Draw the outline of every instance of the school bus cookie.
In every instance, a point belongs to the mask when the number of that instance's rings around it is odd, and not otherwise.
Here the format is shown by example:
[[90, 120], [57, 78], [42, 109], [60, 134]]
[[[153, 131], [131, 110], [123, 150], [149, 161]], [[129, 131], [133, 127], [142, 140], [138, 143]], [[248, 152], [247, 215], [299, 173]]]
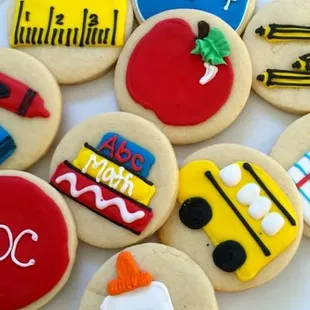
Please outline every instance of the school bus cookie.
[[310, 111], [308, 101], [310, 81], [310, 51], [309, 47], [310, 37], [310, 24], [306, 13], [310, 8], [309, 2], [305, 0], [300, 0], [297, 5], [293, 1], [277, 2], [269, 4], [260, 10], [254, 17], [249, 24], [244, 35], [244, 40], [251, 56], [253, 71], [253, 89], [264, 99], [268, 102], [281, 109], [293, 113], [304, 114]]
[[117, 99], [121, 110], [139, 115], [155, 123], [168, 137], [171, 142], [177, 144], [186, 144], [200, 141], [212, 137], [226, 128], [237, 118], [247, 101], [251, 85], [251, 68], [249, 56], [244, 44], [238, 35], [229, 26], [216, 16], [202, 11], [186, 9], [180, 9], [164, 12], [152, 17], [138, 27], [125, 45], [116, 67], [115, 76], [115, 86]]
[[55, 0], [51, 1], [29, 0], [12, 0], [8, 14], [9, 43], [11, 47], [20, 49], [38, 58], [54, 73], [59, 83], [72, 84], [83, 82], [94, 78], [104, 73], [116, 60], [131, 31], [133, 22], [133, 14], [130, 0], [110, 0], [106, 1], [90, 0], [86, 2], [82, 0], [70, 1]]
[[62, 196], [46, 182], [28, 173], [12, 170], [0, 171], [1, 216], [0, 221], [1, 247], [0, 264], [1, 273], [0, 293], [0, 301], [1, 309], [11, 310], [22, 309], [40, 309], [46, 304], [61, 290], [68, 280], [75, 260], [77, 244], [76, 227], [70, 211]]
[[298, 189], [302, 201], [305, 225], [304, 226], [304, 234], [308, 237], [310, 237], [310, 198], [309, 183], [310, 179], [309, 175], [310, 171], [310, 139], [308, 133], [310, 129], [309, 121], [310, 119], [310, 115], [306, 115], [291, 124], [281, 135], [274, 145], [271, 151], [270, 156], [286, 169]]
[[[185, 254], [178, 250], [160, 244], [150, 243], [135, 246], [128, 248], [109, 259], [99, 270], [91, 280], [82, 298], [80, 306], [80, 310], [135, 310], [139, 309], [160, 310], [175, 310], [184, 309], [199, 310], [203, 309], [214, 310], [218, 309], [213, 287], [207, 277], [198, 265]], [[184, 292], [184, 286], [192, 288]]]
[[56, 150], [53, 157], [50, 170], [50, 184], [65, 196], [76, 220], [79, 238], [89, 244], [104, 248], [116, 248], [136, 243], [153, 233], [161, 227], [172, 211], [176, 200], [178, 179], [178, 172], [176, 160], [172, 146], [164, 135], [151, 123], [136, 116], [125, 113], [108, 113], [92, 118], [73, 129], [63, 138]]
[[246, 289], [260, 285], [276, 276], [289, 262], [295, 253], [301, 238], [303, 226], [301, 205], [297, 191], [286, 172], [278, 164], [268, 157], [254, 150], [241, 146], [229, 144], [222, 144], [203, 149], [192, 155], [186, 160], [180, 171], [178, 202], [178, 206], [160, 232], [160, 238], [166, 244], [180, 249], [192, 257], [206, 272], [216, 289], [226, 291], [236, 291]]
[[26, 54], [19, 51], [5, 48], [0, 48], [0, 57], [3, 61], [0, 64], [0, 169], [8, 169], [25, 170], [36, 162], [47, 152], [57, 133], [61, 119], [62, 107], [62, 101], [60, 89], [54, 77], [44, 65], [34, 58]]

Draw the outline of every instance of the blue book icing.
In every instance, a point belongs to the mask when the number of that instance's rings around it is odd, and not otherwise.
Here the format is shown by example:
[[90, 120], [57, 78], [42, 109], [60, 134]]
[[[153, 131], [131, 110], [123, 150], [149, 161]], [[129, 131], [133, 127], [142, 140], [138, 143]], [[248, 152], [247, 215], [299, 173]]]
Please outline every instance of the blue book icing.
[[195, 9], [208, 12], [217, 16], [224, 20], [227, 23], [235, 30], [239, 28], [243, 20], [247, 10], [249, 0], [196, 0], [194, 1], [184, 0], [135, 0], [138, 10], [139, 14], [143, 20], [147, 19], [157, 14], [167, 10], [176, 9]]
[[130, 141], [115, 133], [108, 133], [103, 136], [97, 147], [97, 148], [102, 155], [111, 160], [122, 166], [128, 170], [143, 178], [147, 178], [149, 174], [150, 170], [155, 162], [155, 158], [152, 153], [140, 146], [135, 143]]
[[16, 148], [16, 145], [11, 135], [1, 126], [0, 127], [0, 165], [13, 154]]

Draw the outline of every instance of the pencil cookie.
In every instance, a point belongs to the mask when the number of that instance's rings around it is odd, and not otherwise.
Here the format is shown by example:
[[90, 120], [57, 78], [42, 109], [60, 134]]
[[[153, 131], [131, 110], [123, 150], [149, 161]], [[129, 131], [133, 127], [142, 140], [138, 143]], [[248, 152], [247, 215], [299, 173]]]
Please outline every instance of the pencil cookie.
[[59, 191], [64, 194], [76, 220], [79, 238], [89, 244], [104, 248], [117, 248], [135, 243], [152, 234], [162, 226], [172, 211], [176, 200], [178, 180], [178, 169], [174, 152], [167, 138], [151, 123], [131, 114], [117, 112], [99, 115], [90, 119], [71, 130], [62, 140], [56, 150], [52, 160], [50, 172], [50, 183]]
[[302, 208], [297, 189], [284, 169], [269, 157], [255, 150], [243, 146], [231, 144], [221, 144], [212, 146], [198, 151], [187, 158], [180, 171], [178, 202], [177, 206], [169, 219], [160, 231], [160, 238], [163, 243], [177, 248], [185, 252], [201, 266], [217, 290], [224, 291], [239, 291], [258, 286], [270, 280], [279, 274], [291, 260], [295, 253], [301, 240], [303, 225]]
[[310, 156], [310, 139], [308, 134], [310, 127], [309, 123], [310, 115], [306, 115], [296, 121], [288, 127], [275, 144], [272, 149], [270, 156], [286, 169], [297, 187], [302, 201], [305, 225], [304, 226], [304, 234], [308, 237], [310, 237], [310, 195], [309, 188]]
[[5, 48], [0, 48], [0, 57], [3, 61], [0, 62], [0, 169], [10, 169], [25, 170], [40, 159], [47, 151], [56, 136], [61, 121], [62, 105], [61, 92], [55, 79], [46, 67], [37, 60], [30, 56], [19, 51]]
[[52, 3], [38, 0], [10, 0], [11, 4], [8, 13], [9, 45], [28, 53], [42, 61], [52, 72], [56, 77], [59, 83], [66, 84], [74, 84], [84, 82], [96, 78], [108, 70], [116, 61], [125, 42], [132, 31], [133, 19], [133, 13], [130, 0], [109, 0], [105, 1], [95, 0], [86, 1], [81, 0], [69, 1], [53, 0]]
[[154, 1], [142, 0], [132, 0], [132, 2], [136, 18], [141, 23], [155, 15], [168, 10], [181, 9], [194, 9], [204, 11], [215, 15], [221, 18], [240, 34], [241, 34], [249, 21], [254, 11], [256, 0], [238, 0], [208, 1], [200, 0], [196, 1], [180, 0], [169, 1], [161, 0]]
[[[184, 309], [199, 310], [203, 309], [214, 310], [218, 309], [212, 285], [200, 267], [185, 254], [175, 249], [160, 244], [150, 243], [146, 243], [128, 248], [109, 259], [99, 270], [94, 276], [90, 282], [82, 298], [80, 309], [83, 310], [133, 310], [142, 309], [157, 310], [161, 309], [170, 310], [180, 310]], [[190, 290], [184, 291], [184, 287], [190, 287]]]
[[310, 10], [310, 3], [305, 0], [297, 1], [277, 1], [265, 6], [256, 14], [247, 27], [244, 37], [244, 41], [247, 46], [252, 60], [253, 74], [253, 88], [255, 92], [268, 102], [278, 108], [291, 113], [302, 114], [310, 112], [310, 107], [308, 103], [308, 99], [310, 92], [310, 50], [309, 46], [310, 40], [310, 24], [306, 12]]
[[172, 143], [181, 144], [197, 142], [212, 137], [226, 128], [234, 121], [243, 108], [249, 95], [251, 80], [251, 67], [248, 53], [241, 39], [228, 25], [218, 18], [207, 13], [195, 10], [176, 10], [165, 12], [155, 16], [138, 27], [125, 46], [117, 64], [115, 76], [115, 84], [116, 94], [121, 110], [139, 115], [154, 122], [168, 137]]
[[9, 310], [24, 309], [39, 309], [51, 300], [62, 288], [68, 280], [75, 258], [77, 243], [76, 231], [74, 221], [67, 205], [61, 195], [46, 182], [28, 173], [9, 170], [10, 171], [0, 171], [0, 185], [1, 207], [0, 232], [1, 253], [0, 260], [1, 277], [0, 288], [0, 299], [1, 309]]

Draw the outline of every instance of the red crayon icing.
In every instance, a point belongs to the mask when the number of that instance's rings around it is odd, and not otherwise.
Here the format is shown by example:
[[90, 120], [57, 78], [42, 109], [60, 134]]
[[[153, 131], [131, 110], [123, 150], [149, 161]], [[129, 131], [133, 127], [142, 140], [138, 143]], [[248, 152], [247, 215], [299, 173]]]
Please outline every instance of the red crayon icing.
[[[153, 210], [125, 196], [103, 184], [97, 183], [95, 179], [87, 175], [83, 174], [76, 168], [68, 162], [64, 162], [59, 165], [53, 175], [50, 182], [55, 188], [67, 196], [73, 199], [92, 211], [118, 225], [129, 230], [138, 235], [144, 230], [151, 220], [153, 216]], [[75, 190], [80, 191], [88, 187], [95, 185], [101, 192], [101, 198], [107, 201], [117, 198], [120, 198], [124, 201], [126, 208], [129, 213], [133, 213], [141, 211], [145, 212], [145, 216], [130, 223], [126, 222], [122, 217], [118, 206], [113, 204], [103, 209], [99, 209], [96, 205], [96, 196], [93, 191], [88, 191], [77, 197], [72, 197], [71, 190]], [[67, 181], [57, 182], [56, 179], [61, 176], [65, 175], [68, 173], [74, 173], [76, 180], [76, 186]]]
[[21, 82], [6, 75], [0, 72], [0, 107], [10, 111], [17, 114], [21, 116], [30, 118], [39, 117], [47, 118], [51, 115], [44, 106], [44, 101], [38, 93]]
[[[14, 310], [26, 307], [39, 299], [51, 291], [59, 282], [62, 278], [69, 264], [68, 241], [68, 233], [66, 224], [62, 214], [55, 202], [36, 185], [20, 177], [8, 176], [0, 176], [0, 186], [1, 208], [0, 225], [6, 225], [11, 230], [14, 240], [23, 230], [30, 229], [38, 235], [38, 239], [35, 243], [29, 234], [25, 235], [21, 238], [16, 251], [16, 256], [20, 262], [27, 262], [31, 259], [35, 259], [35, 265], [24, 268], [17, 265], [13, 262], [10, 256], [0, 262], [0, 273], [1, 277], [0, 286], [0, 310]], [[2, 229], [0, 229], [0, 257], [6, 253], [9, 245], [9, 241], [7, 233]]]
[[126, 80], [128, 92], [135, 102], [153, 111], [162, 122], [168, 125], [177, 126], [197, 125], [211, 118], [226, 102], [231, 92], [234, 76], [232, 65], [229, 58], [225, 58], [226, 65], [219, 65], [216, 77], [205, 85], [200, 85], [199, 81], [205, 73], [205, 68], [201, 56], [190, 54], [195, 46], [196, 37], [190, 25], [181, 19], [167, 19], [156, 24], [139, 42], [132, 53], [128, 64]]

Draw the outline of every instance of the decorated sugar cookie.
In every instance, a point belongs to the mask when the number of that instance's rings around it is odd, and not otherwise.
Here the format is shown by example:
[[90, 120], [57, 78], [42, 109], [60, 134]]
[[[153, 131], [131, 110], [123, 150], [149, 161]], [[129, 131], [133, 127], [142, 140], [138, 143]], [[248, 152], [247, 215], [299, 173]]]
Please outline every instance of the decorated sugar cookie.
[[[214, 310], [218, 309], [213, 289], [208, 279], [202, 270], [185, 254], [175, 249], [159, 244], [147, 243], [126, 249], [109, 259], [98, 271], [90, 282], [82, 299], [80, 307], [81, 310], [90, 310], [94, 309], [107, 310], [177, 310], [185, 309], [198, 310], [203, 309]], [[184, 286], [192, 288], [188, 291], [184, 291]]]
[[195, 142], [210, 138], [224, 129], [234, 121], [241, 111], [245, 104], [249, 94], [251, 81], [251, 69], [249, 56], [241, 39], [235, 32], [218, 18], [207, 13], [194, 10], [177, 10], [162, 13], [150, 19], [138, 27], [124, 48], [117, 65], [115, 80], [116, 94], [121, 110], [139, 115], [150, 120], [163, 130], [172, 143], [183, 144]]
[[158, 230], [171, 213], [175, 203], [177, 194], [178, 172], [176, 159], [172, 148], [166, 137], [151, 123], [131, 114], [123, 113], [107, 113], [92, 118], [73, 129], [63, 138], [56, 150], [51, 164], [50, 175], [50, 184], [63, 194], [74, 215], [77, 225], [79, 238], [92, 245], [105, 248], [114, 248], [124, 246], [138, 242]]
[[55, 79], [46, 67], [34, 58], [22, 52], [4, 48], [0, 48], [0, 59], [2, 59], [0, 66], [0, 169], [13, 169], [24, 170], [39, 160], [47, 151], [54, 139], [58, 130], [61, 118], [62, 108], [62, 101], [59, 87]]
[[216, 289], [224, 291], [237, 291], [259, 286], [279, 274], [295, 254], [301, 238], [303, 228], [302, 213], [302, 208], [298, 192], [286, 171], [266, 155], [252, 149], [237, 145], [229, 144], [222, 144], [209, 147], [196, 152], [186, 159], [180, 171], [180, 180], [178, 198], [178, 205], [168, 221], [160, 231], [160, 239], [166, 244], [177, 248], [185, 252], [201, 266], [209, 277]]
[[244, 40], [251, 56], [253, 69], [253, 88], [263, 99], [280, 109], [293, 113], [304, 114], [310, 112], [310, 107], [308, 103], [310, 80], [310, 51], [309, 47], [310, 39], [310, 25], [308, 17], [306, 13], [310, 8], [309, 2], [305, 0], [300, 0], [297, 5], [294, 1], [276, 2], [270, 4], [261, 9], [254, 17], [249, 24], [244, 36]]
[[133, 5], [136, 16], [140, 23], [151, 17], [164, 11], [176, 9], [194, 9], [204, 11], [215, 15], [219, 17], [229, 24], [231, 27], [239, 33], [243, 32], [244, 28], [252, 16], [255, 6], [255, 0], [225, 0], [207, 1], [201, 0], [197, 1], [179, 0], [167, 1], [161, 0], [157, 1], [139, 0], [132, 0]]
[[297, 187], [302, 201], [305, 225], [304, 228], [304, 234], [310, 238], [310, 195], [309, 188], [310, 156], [310, 139], [308, 135], [310, 128], [309, 122], [310, 116], [306, 115], [296, 121], [288, 127], [275, 144], [272, 149], [270, 156], [280, 164], [288, 173]]
[[106, 1], [90, 0], [86, 2], [82, 0], [70, 1], [55, 0], [51, 1], [29, 0], [12, 0], [8, 14], [9, 43], [12, 48], [17, 48], [38, 58], [53, 72], [59, 83], [68, 84], [80, 83], [94, 78], [108, 70], [117, 59], [121, 50], [132, 30], [133, 14], [130, 0], [110, 0]]
[[28, 173], [11, 171], [0, 171], [0, 188], [1, 202], [0, 235], [1, 252], [0, 259], [1, 278], [0, 287], [0, 301], [1, 309], [9, 310], [24, 309], [39, 309], [48, 302], [58, 293], [68, 280], [75, 258], [77, 239], [74, 221], [67, 205], [61, 196], [49, 185], [44, 181]]

